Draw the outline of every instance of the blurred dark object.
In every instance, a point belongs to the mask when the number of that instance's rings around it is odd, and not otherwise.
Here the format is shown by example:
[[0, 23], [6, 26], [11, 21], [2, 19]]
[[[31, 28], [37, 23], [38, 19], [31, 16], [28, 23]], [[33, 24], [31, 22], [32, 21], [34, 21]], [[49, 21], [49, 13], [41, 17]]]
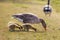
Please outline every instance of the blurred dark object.
[[43, 9], [43, 10], [46, 16], [48, 13], [50, 17], [52, 11], [52, 7], [50, 5], [50, 0], [48, 0], [47, 6], [46, 4]]

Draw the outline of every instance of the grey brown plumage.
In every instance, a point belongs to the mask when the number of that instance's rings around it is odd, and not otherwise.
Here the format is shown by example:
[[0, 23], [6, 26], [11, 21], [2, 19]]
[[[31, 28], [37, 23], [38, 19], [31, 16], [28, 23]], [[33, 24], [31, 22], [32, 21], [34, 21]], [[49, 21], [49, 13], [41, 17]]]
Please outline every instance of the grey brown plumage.
[[19, 20], [20, 22], [22, 19], [23, 24], [24, 23], [36, 24], [42, 23], [43, 28], [46, 30], [46, 22], [42, 19], [37, 17], [37, 16], [30, 14], [18, 14], [20, 15], [15, 14], [11, 16], [15, 17], [14, 18]]

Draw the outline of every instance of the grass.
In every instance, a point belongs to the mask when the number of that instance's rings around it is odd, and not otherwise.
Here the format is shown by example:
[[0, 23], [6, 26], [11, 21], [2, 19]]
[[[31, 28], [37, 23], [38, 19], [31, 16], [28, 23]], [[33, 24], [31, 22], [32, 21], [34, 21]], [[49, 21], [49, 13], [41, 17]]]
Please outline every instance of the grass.
[[[51, 17], [47, 16], [45, 16], [43, 12], [42, 9], [46, 2], [43, 1], [41, 1], [41, 3], [37, 5], [34, 4], [18, 4], [18, 3], [11, 3], [9, 2], [8, 4], [7, 2], [0, 2], [0, 40], [60, 40], [60, 11], [58, 12], [58, 10], [60, 10], [59, 8], [59, 6], [55, 7], [55, 5], [59, 5], [54, 3], [54, 5], [52, 4], [54, 8]], [[36, 14], [39, 18], [43, 18], [46, 22], [47, 23], [47, 32], [45, 32], [41, 24], [35, 24], [31, 26], [36, 27], [38, 29], [38, 32], [34, 32], [33, 30], [32, 32], [10, 32], [7, 26], [7, 24], [9, 21], [13, 21], [16, 22], [20, 24], [20, 22], [16, 20], [11, 18], [12, 14], [16, 14], [16, 13], [29, 13], [30, 12], [30, 13]], [[42, 2], [44, 2], [43, 4]], [[58, 9], [58, 10], [57, 9]], [[56, 10], [57, 10], [57, 11]]]

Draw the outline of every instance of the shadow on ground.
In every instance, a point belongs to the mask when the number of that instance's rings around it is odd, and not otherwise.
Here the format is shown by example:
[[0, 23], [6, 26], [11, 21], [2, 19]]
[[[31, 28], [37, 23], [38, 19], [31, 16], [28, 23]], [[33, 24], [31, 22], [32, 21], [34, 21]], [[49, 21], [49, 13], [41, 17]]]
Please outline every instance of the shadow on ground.
[[14, 31], [9, 31], [12, 32], [27, 32], [38, 33], [43, 33], [47, 31], [26, 31], [20, 30], [16, 30]]

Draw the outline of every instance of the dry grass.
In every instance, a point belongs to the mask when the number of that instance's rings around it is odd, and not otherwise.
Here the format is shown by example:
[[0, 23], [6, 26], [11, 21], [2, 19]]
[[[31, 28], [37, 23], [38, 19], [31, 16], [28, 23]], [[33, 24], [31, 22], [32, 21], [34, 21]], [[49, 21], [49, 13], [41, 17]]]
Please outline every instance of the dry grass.
[[[44, 5], [45, 4], [37, 4], [39, 5], [31, 4], [20, 4], [14, 3], [16, 4], [12, 3], [0, 3], [0, 40], [60, 40], [60, 17], [59, 19], [60, 15], [59, 12], [57, 15], [57, 13], [54, 8], [51, 16], [52, 17], [46, 16], [45, 16], [42, 10], [42, 9]], [[20, 24], [20, 22], [14, 19], [11, 19], [11, 15], [17, 13], [29, 13], [30, 12], [35, 14], [38, 15], [39, 18], [42, 18], [46, 21], [47, 25], [47, 32], [44, 32], [44, 30], [42, 26], [40, 25], [42, 24], [39, 24], [35, 25], [37, 24], [33, 25], [33, 26], [37, 28], [39, 31], [37, 32], [31, 31], [33, 32], [11, 32], [8, 30], [7, 23], [10, 21], [14, 21]]]

